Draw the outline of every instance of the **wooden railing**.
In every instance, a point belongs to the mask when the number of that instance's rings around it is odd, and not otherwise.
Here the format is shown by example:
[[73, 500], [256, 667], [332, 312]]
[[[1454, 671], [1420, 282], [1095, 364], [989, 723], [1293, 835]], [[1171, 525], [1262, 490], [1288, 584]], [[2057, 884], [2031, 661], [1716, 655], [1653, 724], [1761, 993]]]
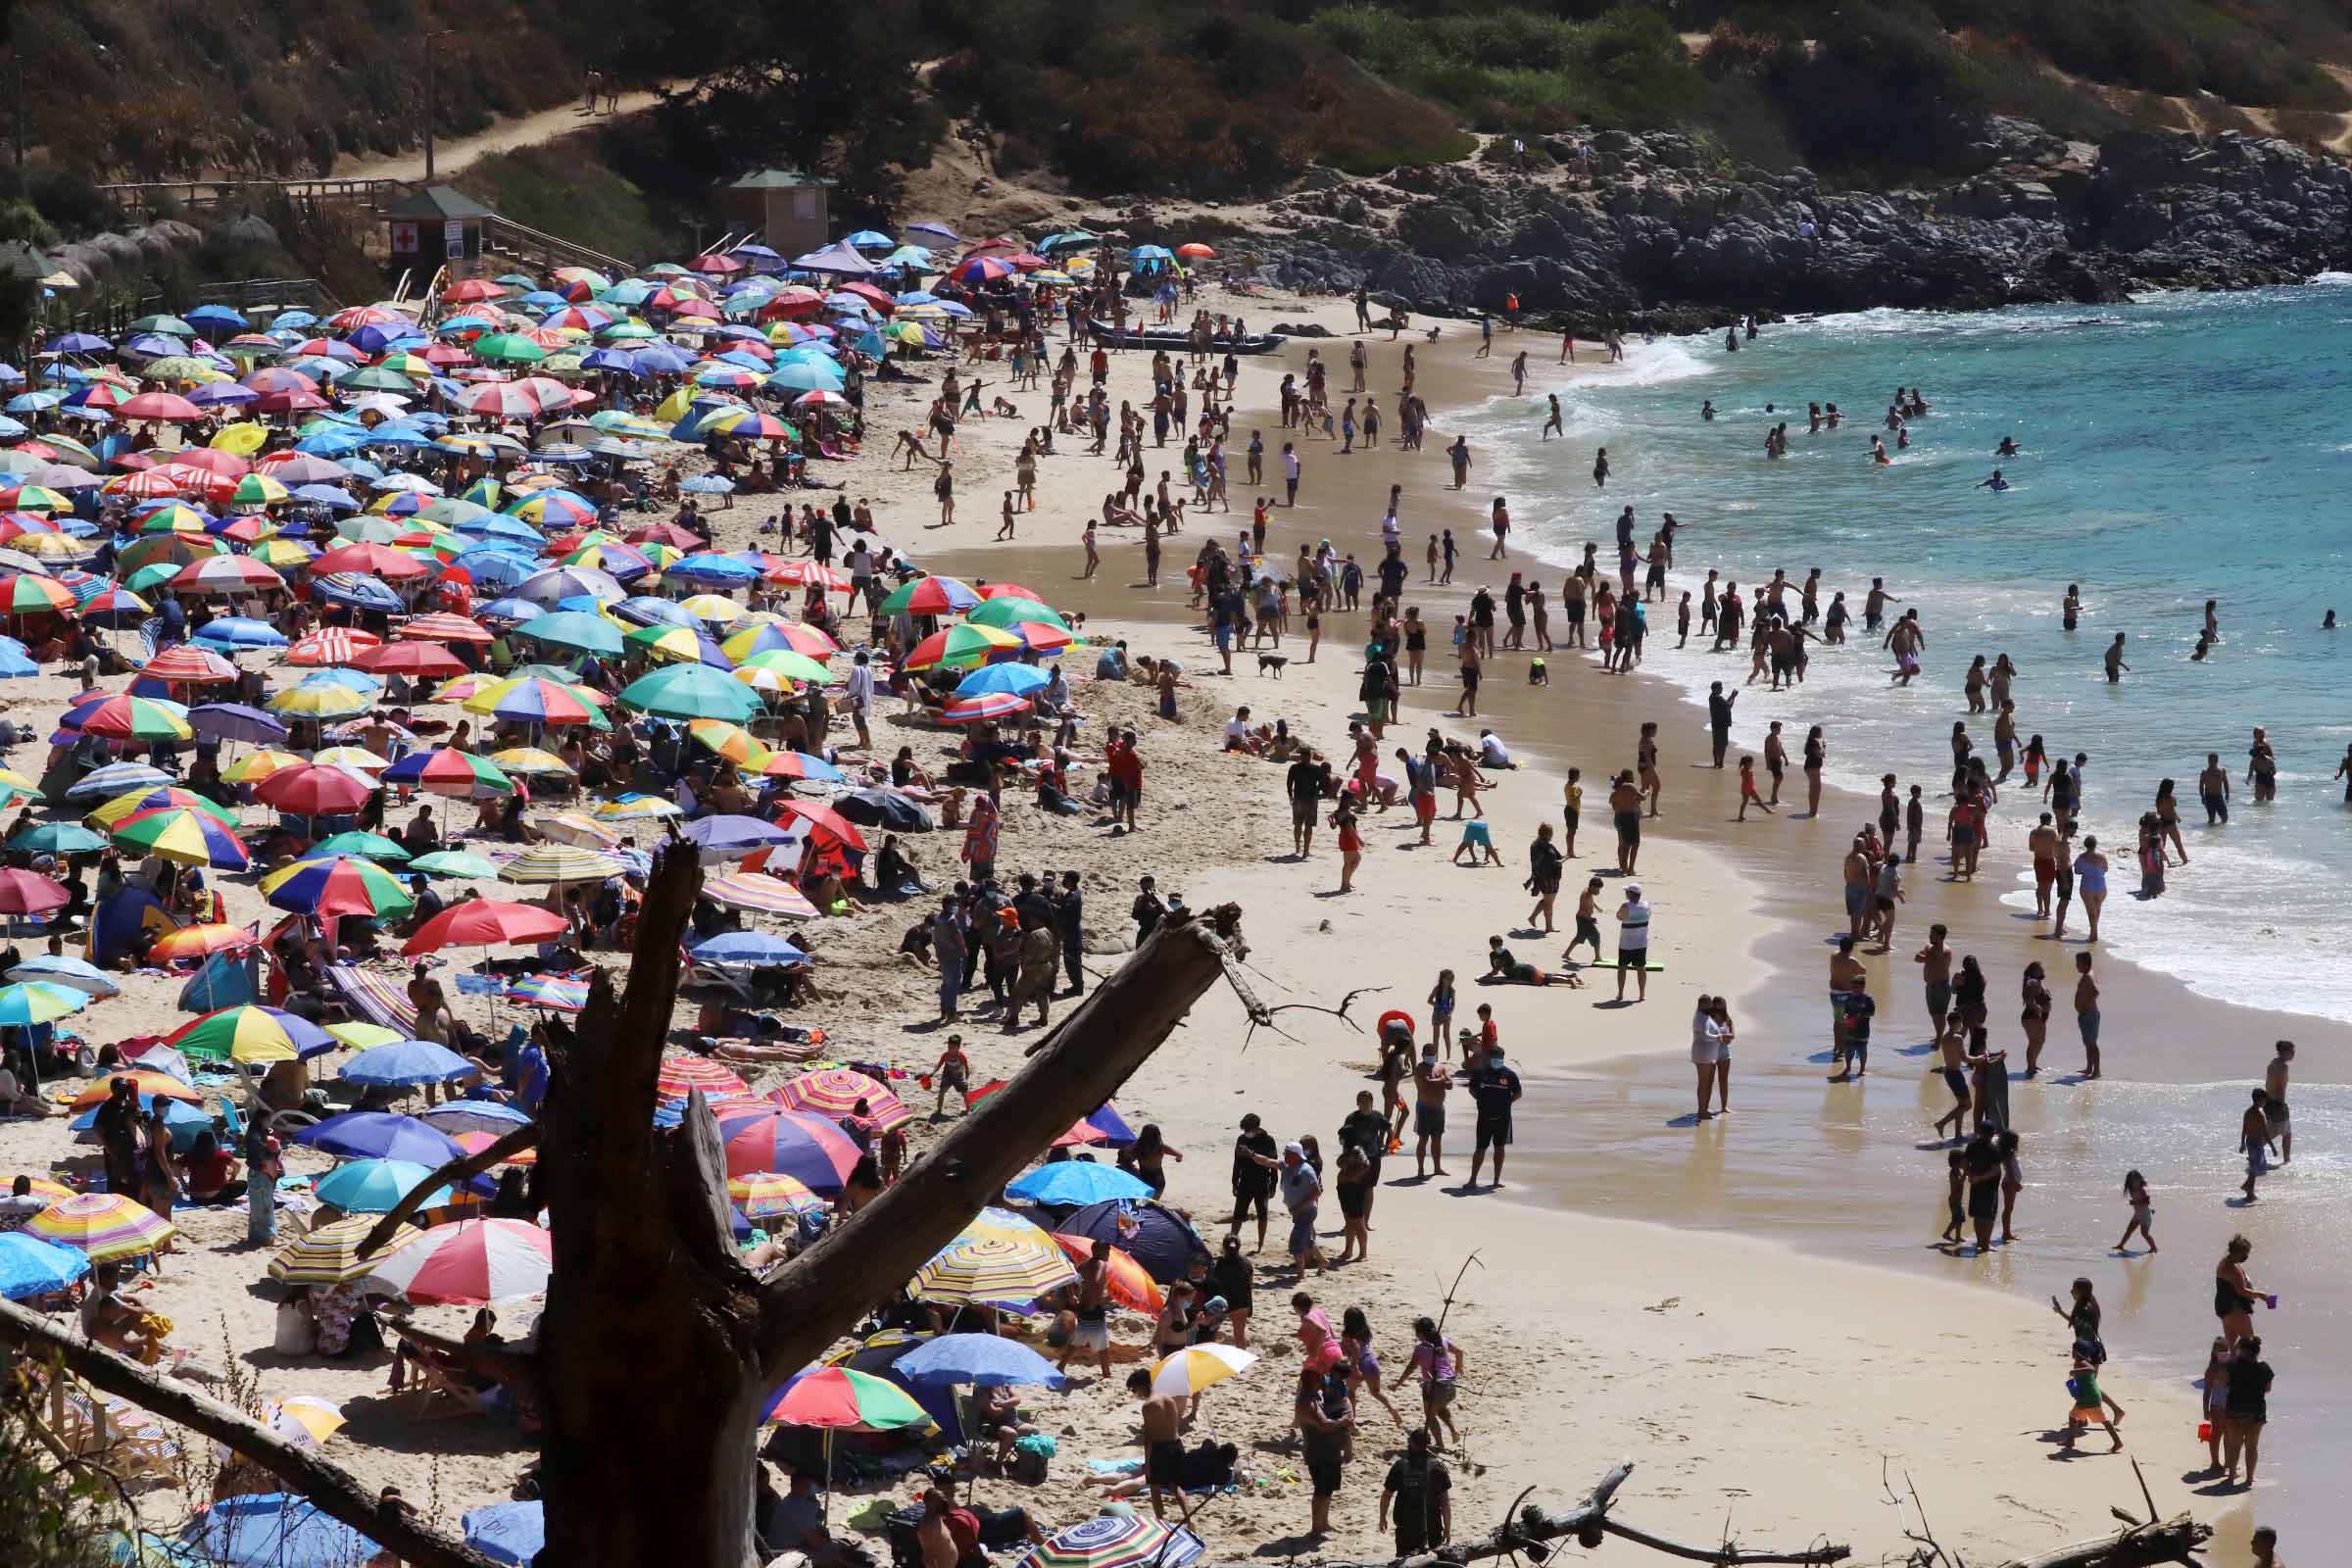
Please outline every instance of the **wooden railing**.
[[583, 266], [616, 276], [628, 273], [632, 266], [623, 260], [493, 214], [483, 220], [484, 251], [537, 261], [543, 270], [560, 266]]
[[172, 205], [185, 209], [213, 209], [257, 206], [280, 196], [291, 202], [366, 204], [375, 208], [389, 190], [400, 189], [400, 182], [377, 178], [260, 178], [250, 179], [195, 180], [103, 184], [97, 188], [127, 214], [148, 213]]

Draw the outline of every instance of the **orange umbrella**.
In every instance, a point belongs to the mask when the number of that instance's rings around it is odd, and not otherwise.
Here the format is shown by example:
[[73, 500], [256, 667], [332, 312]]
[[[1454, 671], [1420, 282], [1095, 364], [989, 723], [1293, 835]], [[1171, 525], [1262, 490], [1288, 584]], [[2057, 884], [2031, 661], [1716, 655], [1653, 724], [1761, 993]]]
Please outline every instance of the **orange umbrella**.
[[159, 937], [149, 949], [149, 958], [160, 960], [177, 960], [201, 958], [219, 952], [241, 950], [259, 945], [262, 939], [254, 928], [216, 922], [187, 926]]
[[[1124, 1250], [1112, 1246], [1106, 1252], [1105, 1294], [1115, 1303], [1140, 1312], [1157, 1313], [1164, 1305], [1164, 1298], [1158, 1286], [1140, 1262]], [[1074, 1263], [1082, 1264], [1092, 1257], [1097, 1243], [1091, 1237], [1054, 1232], [1054, 1239]]]
[[111, 1084], [119, 1078], [134, 1081], [139, 1097], [159, 1096], [191, 1103], [201, 1103], [202, 1097], [194, 1088], [166, 1073], [145, 1069], [136, 1069], [117, 1073], [95, 1083], [71, 1102], [71, 1108], [77, 1110], [92, 1108], [104, 1102], [111, 1095]]

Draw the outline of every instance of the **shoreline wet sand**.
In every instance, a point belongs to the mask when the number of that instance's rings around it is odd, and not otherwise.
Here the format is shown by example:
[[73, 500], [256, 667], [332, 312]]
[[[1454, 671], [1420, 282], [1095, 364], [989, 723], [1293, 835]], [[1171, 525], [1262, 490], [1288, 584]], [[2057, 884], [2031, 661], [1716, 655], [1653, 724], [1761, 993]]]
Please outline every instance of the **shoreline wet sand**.
[[[1520, 1069], [1570, 1087], [1522, 1119], [1518, 1172], [1566, 1208], [1771, 1240], [1945, 1281], [1994, 1283], [2030, 1305], [2087, 1272], [2108, 1300], [2118, 1368], [2139, 1392], [2191, 1390], [2210, 1332], [2208, 1272], [2228, 1233], [2241, 1228], [2257, 1242], [2257, 1275], [2289, 1309], [2260, 1322], [2273, 1360], [2292, 1359], [2305, 1420], [2284, 1407], [2266, 1474], [2287, 1493], [2264, 1517], [2287, 1517], [2332, 1450], [2310, 1443], [2309, 1410], [2343, 1384], [2326, 1288], [2341, 1260], [2291, 1188], [2337, 1178], [2325, 1154], [2342, 1074], [2342, 1028], [2302, 1016], [2259, 1013], [2197, 997], [2177, 979], [2101, 957], [2110, 1078], [2094, 1086], [2069, 1081], [2080, 1054], [2065, 1001], [2077, 940], [2054, 944], [1998, 903], [2002, 847], [2020, 843], [2029, 818], [2004, 806], [1981, 893], [1946, 883], [1935, 858], [1908, 893], [1892, 955], [1864, 955], [1882, 1004], [1872, 1079], [1861, 1087], [1828, 1086], [1822, 1002], [1844, 825], [1876, 818], [1875, 801], [1826, 789], [1820, 828], [1799, 818], [1732, 823], [1737, 775], [1705, 767], [1705, 717], [1674, 687], [1605, 676], [1580, 657], [1550, 656], [1551, 688], [1529, 690], [1523, 661], [1504, 653], [1490, 667], [1480, 706], [1520, 757], [1549, 761], [1538, 816], [1552, 814], [1558, 764], [1584, 768], [1588, 825], [1561, 901], [1611, 853], [1591, 835], [1596, 786], [1631, 760], [1638, 723], [1660, 719], [1667, 814], [1648, 828], [1645, 856], [1696, 851], [1712, 899], [1739, 898], [1738, 908], [1709, 907], [1703, 963], [1678, 955], [1677, 926], [1694, 922], [1670, 872], [1651, 890], [1667, 970], [1633, 1028], [1613, 1019], [1581, 1042], [1580, 996], [1521, 1030]], [[2029, 1186], [2019, 1204], [2020, 1240], [1982, 1262], [1929, 1255], [1941, 1223], [1943, 1151], [1929, 1127], [1950, 1101], [1923, 1058], [1924, 1023], [1911, 953], [1940, 919], [1956, 953], [1978, 952], [1992, 977], [1993, 1044], [2023, 1058], [2012, 998], [2018, 968], [2034, 957], [2052, 970], [2058, 1004], [2040, 1084], [2012, 1083]], [[1505, 564], [1484, 561], [1484, 490], [1449, 492], [1442, 452], [1446, 410], [1506, 388], [1509, 354], [1526, 345], [1538, 400], [1557, 340], [1502, 335], [1485, 372], [1466, 361], [1472, 340], [1457, 324], [1435, 348], [1421, 344], [1421, 391], [1437, 412], [1425, 462], [1308, 446], [1301, 508], [1274, 510], [1266, 553], [1270, 565], [1324, 537], [1370, 566], [1388, 482], [1403, 477], [1408, 590], [1438, 641], [1479, 581], [1500, 588]], [[1189, 519], [1169, 545], [1157, 595], [1141, 591], [1137, 541], [1105, 537], [1102, 576], [1075, 584], [1077, 527], [1023, 519], [1028, 538], [934, 561], [943, 569], [1051, 581], [1056, 594], [1091, 614], [1190, 630], [1190, 672], [1215, 665], [1180, 575], [1201, 536], [1248, 528], [1250, 500], [1236, 466], [1235, 514]], [[2251, 1212], [2223, 1205], [2236, 1184], [2233, 1119], [2275, 1038], [2296, 1038], [2306, 1154]], [[1690, 997], [1700, 988], [1734, 993], [1736, 1116], [1695, 1124], [1686, 1042]], [[2142, 1167], [2158, 1190], [2160, 1258], [2118, 1261], [2105, 1250], [2125, 1220], [2120, 1177], [2130, 1163]], [[1406, 693], [1398, 733], [1417, 738], [1424, 719], [1468, 737], [1477, 726], [1440, 717], [1458, 693], [1449, 659], [1435, 651], [1424, 688]], [[1266, 396], [1279, 372], [1247, 362], [1235, 446], [1253, 425], [1268, 432], [1270, 470], [1283, 433]], [[1451, 590], [1426, 585], [1419, 545], [1438, 527], [1452, 527], [1463, 554]], [[2192, 1433], [2155, 1433], [2158, 1477], [2203, 1466]], [[1327, 616], [1323, 660], [1354, 665], [1361, 619]], [[1262, 719], [1281, 713], [1283, 687], [1243, 672], [1230, 684]], [[1393, 394], [1396, 352], [1376, 333], [1370, 387]], [[1382, 875], [1375, 832], [1364, 880], [1382, 897], [1413, 896]], [[1444, 962], [1475, 965], [1480, 943], [1471, 932], [1446, 946]], [[1566, 567], [1514, 553], [1510, 564], [1549, 583]], [[1523, 957], [1548, 961], [1558, 941], [1511, 940]], [[1673, 650], [1671, 631], [1650, 640], [1651, 659], [1705, 657]], [[1678, 576], [1704, 571], [1705, 558], [1687, 543]], [[1744, 678], [1744, 659], [1718, 657], [1727, 685]], [[1320, 345], [1344, 377], [1345, 337]], [[2245, 1504], [2218, 1503], [2237, 1517], [2226, 1539], [2249, 1528]], [[1497, 831], [1507, 857], [1523, 867], [1523, 842]], [[2209, 1130], [2200, 1146], [2176, 1137], [2181, 1122]], [[1298, 369], [1309, 340], [1293, 340], [1284, 368]], [[2131, 904], [2119, 891], [2109, 918], [2129, 920]], [[1591, 533], [1605, 540], [1607, 514], [1595, 509]], [[1559, 1029], [1575, 1060], [1557, 1063]]]

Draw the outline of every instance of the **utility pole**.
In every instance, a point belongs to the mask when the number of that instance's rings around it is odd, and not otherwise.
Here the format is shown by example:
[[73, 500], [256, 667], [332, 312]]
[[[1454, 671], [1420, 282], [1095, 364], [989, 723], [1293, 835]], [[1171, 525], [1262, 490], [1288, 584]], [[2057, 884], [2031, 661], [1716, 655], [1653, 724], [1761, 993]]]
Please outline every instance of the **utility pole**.
[[435, 176], [435, 134], [437, 116], [437, 58], [435, 50], [436, 40], [450, 35], [455, 29], [444, 28], [425, 33], [422, 38], [425, 70], [424, 159], [424, 180], [428, 185]]

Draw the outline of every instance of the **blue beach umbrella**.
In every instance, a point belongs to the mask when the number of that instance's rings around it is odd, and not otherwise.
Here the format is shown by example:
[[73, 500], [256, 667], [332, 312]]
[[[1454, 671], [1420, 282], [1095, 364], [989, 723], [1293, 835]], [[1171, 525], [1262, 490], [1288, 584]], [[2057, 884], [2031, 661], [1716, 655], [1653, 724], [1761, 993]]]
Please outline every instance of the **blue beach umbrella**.
[[462, 1518], [465, 1544], [495, 1562], [514, 1565], [530, 1565], [545, 1547], [544, 1504], [538, 1499], [495, 1503], [466, 1512]]
[[16, 1232], [0, 1233], [0, 1298], [22, 1300], [66, 1290], [90, 1271], [87, 1257], [77, 1250]]
[[1007, 1185], [1006, 1196], [1032, 1204], [1076, 1207], [1118, 1199], [1147, 1199], [1152, 1195], [1149, 1185], [1125, 1170], [1089, 1161], [1071, 1160], [1046, 1164]]
[[980, 1388], [1038, 1385], [1056, 1391], [1067, 1388], [1067, 1379], [1031, 1347], [994, 1334], [966, 1333], [937, 1336], [896, 1359], [891, 1370], [913, 1387], [967, 1385]]
[[387, 1043], [356, 1054], [341, 1069], [339, 1076], [347, 1081], [368, 1086], [405, 1087], [452, 1082], [475, 1071], [469, 1061], [443, 1046], [418, 1039]]
[[377, 1112], [350, 1112], [328, 1118], [294, 1134], [297, 1142], [348, 1159], [394, 1158], [413, 1160], [431, 1169], [463, 1155], [465, 1151], [444, 1133], [413, 1117]]
[[1025, 697], [1049, 684], [1051, 677], [1038, 666], [1013, 663], [998, 663], [983, 666], [962, 677], [956, 690], [958, 697], [1004, 694]]
[[740, 965], [790, 965], [805, 961], [808, 955], [784, 937], [754, 931], [734, 931], [714, 936], [689, 950], [690, 956], [699, 962]]
[[[369, 1158], [344, 1164], [322, 1178], [316, 1189], [318, 1200], [350, 1213], [385, 1213], [431, 1175], [434, 1167], [396, 1158]], [[426, 1198], [425, 1206], [438, 1206], [451, 1200], [450, 1189], [442, 1186]]]
[[232, 1495], [217, 1502], [185, 1529], [181, 1538], [193, 1560], [217, 1568], [342, 1568], [371, 1560], [381, 1549], [375, 1542], [320, 1510], [309, 1499], [290, 1493]]

